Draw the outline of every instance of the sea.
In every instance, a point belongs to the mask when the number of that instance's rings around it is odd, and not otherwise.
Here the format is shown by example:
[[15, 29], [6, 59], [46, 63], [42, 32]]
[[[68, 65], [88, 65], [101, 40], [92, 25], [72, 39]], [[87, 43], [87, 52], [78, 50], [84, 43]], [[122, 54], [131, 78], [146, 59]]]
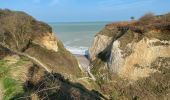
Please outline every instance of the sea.
[[90, 46], [92, 43], [95, 36], [98, 32], [103, 29], [105, 25], [109, 23], [110, 22], [50, 22], [52, 23], [48, 23], [53, 29], [53, 31], [56, 35], [63, 43], [66, 49], [72, 53], [75, 54], [83, 55], [87, 55], [88, 53], [87, 51]]

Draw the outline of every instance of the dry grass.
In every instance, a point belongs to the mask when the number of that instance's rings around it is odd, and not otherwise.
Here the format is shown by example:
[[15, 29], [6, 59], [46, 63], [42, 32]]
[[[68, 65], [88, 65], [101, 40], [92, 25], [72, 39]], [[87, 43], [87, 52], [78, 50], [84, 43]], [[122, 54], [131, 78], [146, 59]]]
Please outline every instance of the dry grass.
[[156, 16], [152, 13], [147, 13], [143, 16], [139, 19], [140, 20], [125, 22], [116, 22], [106, 25], [106, 29], [112, 30], [116, 28], [120, 28], [124, 29], [126, 28], [136, 31], [140, 31], [142, 33], [143, 31], [143, 33], [150, 30], [157, 30], [166, 31], [170, 31], [170, 13], [164, 15], [158, 16]]
[[46, 35], [46, 33], [52, 33], [52, 28], [46, 24], [42, 22], [35, 20], [34, 18], [23, 12], [7, 10], [4, 10], [0, 9], [0, 42], [3, 43], [4, 43], [13, 49], [19, 50], [21, 51], [26, 47], [28, 43], [38, 37], [40, 37], [44, 35]]

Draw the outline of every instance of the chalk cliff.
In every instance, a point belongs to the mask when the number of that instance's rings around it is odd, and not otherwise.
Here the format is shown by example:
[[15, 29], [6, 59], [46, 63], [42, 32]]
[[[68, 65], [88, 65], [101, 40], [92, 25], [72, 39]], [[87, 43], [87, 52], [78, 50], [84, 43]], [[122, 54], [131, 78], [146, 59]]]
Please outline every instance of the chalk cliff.
[[[89, 50], [89, 58], [91, 61], [91, 70], [97, 79], [98, 84], [106, 88], [107, 84], [109, 88], [115, 89], [120, 97], [119, 99], [124, 96], [125, 98], [132, 99], [138, 98], [141, 99], [153, 99], [168, 98], [170, 91], [168, 90], [169, 83], [165, 84], [163, 83], [170, 82], [170, 78], [166, 76], [170, 73], [170, 27], [170, 14], [165, 15], [161, 16], [152, 16], [151, 14], [147, 14], [141, 18], [137, 21], [123, 22], [112, 23], [105, 26], [105, 28], [98, 33], [95, 37], [93, 42]], [[140, 94], [140, 90], [143, 90], [145, 84], [150, 84], [150, 86], [144, 88], [148, 88], [148, 90], [144, 91]], [[121, 81], [125, 84], [118, 86], [114, 84], [121, 84]], [[164, 88], [164, 85], [167, 89], [161, 89], [161, 93], [158, 88]], [[132, 87], [131, 91], [126, 88]], [[147, 96], [143, 97], [146, 92]], [[160, 76], [162, 80], [159, 80]], [[123, 82], [126, 80], [128, 82]], [[153, 79], [154, 81], [156, 83], [153, 83]], [[162, 83], [159, 82], [162, 81]], [[112, 87], [117, 87], [115, 88]], [[154, 90], [151, 89], [156, 89]]]

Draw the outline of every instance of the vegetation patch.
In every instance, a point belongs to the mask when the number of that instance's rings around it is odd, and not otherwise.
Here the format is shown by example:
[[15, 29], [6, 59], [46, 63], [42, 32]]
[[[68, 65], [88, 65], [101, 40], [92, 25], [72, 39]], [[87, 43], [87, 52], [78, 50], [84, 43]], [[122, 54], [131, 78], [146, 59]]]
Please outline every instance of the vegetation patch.
[[24, 85], [20, 82], [10, 77], [5, 77], [1, 79], [3, 85], [4, 93], [3, 100], [9, 100], [18, 93], [22, 93], [23, 92], [23, 88], [22, 85]]
[[[106, 27], [97, 34], [100, 34], [105, 35], [111, 37], [115, 37], [115, 36], [120, 30], [122, 33], [122, 29], [128, 29], [132, 31], [133, 32], [141, 34], [141, 35], [144, 34], [144, 35], [149, 37], [150, 38], [156, 38], [162, 40], [170, 40], [170, 13], [164, 15], [156, 16], [155, 15], [151, 13], [147, 13], [138, 20], [130, 22], [117, 22], [110, 24], [106, 25]], [[128, 39], [132, 39], [134, 38], [129, 37]], [[152, 32], [149, 31], [154, 31]]]
[[18, 70], [16, 69], [25, 63], [25, 61], [21, 60], [18, 61], [18, 62], [11, 64], [10, 65], [9, 61], [4, 60], [0, 60], [0, 84], [2, 85], [3, 89], [2, 91], [4, 92], [3, 96], [3, 100], [9, 100], [18, 93], [24, 92], [23, 91], [23, 84], [20, 80], [14, 79], [12, 75], [10, 74], [13, 73], [13, 71]]
[[66, 50], [65, 49], [62, 45], [63, 44], [58, 44], [59, 49], [60, 50], [56, 52], [52, 50], [48, 50], [42, 47], [37, 44], [33, 44], [33, 43], [29, 46], [31, 47], [24, 52], [27, 53], [31, 56], [34, 57], [42, 62], [51, 69], [55, 72], [59, 73], [64, 74], [72, 75], [76, 77], [81, 77], [82, 75], [81, 71], [78, 66], [78, 63], [75, 57], [70, 53]]
[[65, 77], [60, 74], [56, 73], [46, 73], [46, 74], [42, 76], [40, 80], [39, 80], [37, 84], [33, 84], [30, 82], [26, 82], [25, 88], [29, 88], [30, 89], [25, 89], [23, 94], [18, 94], [13, 98], [16, 99], [20, 98], [27, 99], [32, 99], [32, 94], [37, 95], [38, 99], [42, 99], [42, 98], [46, 100], [47, 99], [54, 100], [52, 99], [63, 100], [74, 100], [72, 99], [81, 100], [101, 100], [102, 96], [104, 99], [104, 96], [98, 92], [94, 90], [91, 90], [91, 91], [87, 89], [82, 85], [78, 83], [73, 83], [69, 81], [70, 80], [63, 78]]
[[[110, 37], [111, 37], [116, 33], [114, 32], [110, 29], [105, 28], [101, 30], [98, 34], [103, 35]], [[117, 28], [113, 29], [114, 30]]]
[[107, 66], [105, 62], [104, 63], [101, 59], [98, 59], [94, 60], [91, 64], [91, 66], [93, 66], [91, 70], [92, 74], [95, 76], [96, 80], [96, 82], [99, 86], [100, 88], [101, 86], [101, 85], [105, 84], [109, 79], [110, 81], [111, 74], [107, 67], [105, 66]]
[[99, 59], [95, 59], [91, 64], [91, 66], [93, 66], [91, 70], [94, 75], [97, 75], [95, 74], [99, 73], [100, 68], [104, 66], [106, 64], [104, 62]]
[[[168, 57], [159, 57], [151, 64], [152, 68], [159, 70], [161, 72], [156, 72], [152, 74], [148, 77], [146, 78], [142, 78], [136, 81], [127, 80], [119, 78], [119, 76], [115, 75], [113, 76], [112, 81], [104, 83], [101, 87], [102, 87], [101, 89], [104, 94], [106, 94], [110, 95], [110, 98], [134, 100], [141, 100], [150, 99], [161, 100], [167, 98], [169, 98], [170, 90], [170, 58]], [[141, 66], [137, 64], [133, 65], [137, 67], [137, 68], [141, 68]], [[111, 96], [112, 92], [114, 93], [113, 96], [112, 94]], [[113, 91], [111, 91], [112, 89]]]
[[21, 51], [28, 45], [30, 41], [35, 40], [33, 39], [41, 37], [48, 33], [52, 33], [52, 28], [48, 25], [42, 22], [35, 20], [34, 18], [23, 12], [7, 10], [7, 9], [4, 10], [0, 9], [0, 43], [4, 43], [9, 47], [13, 49]]

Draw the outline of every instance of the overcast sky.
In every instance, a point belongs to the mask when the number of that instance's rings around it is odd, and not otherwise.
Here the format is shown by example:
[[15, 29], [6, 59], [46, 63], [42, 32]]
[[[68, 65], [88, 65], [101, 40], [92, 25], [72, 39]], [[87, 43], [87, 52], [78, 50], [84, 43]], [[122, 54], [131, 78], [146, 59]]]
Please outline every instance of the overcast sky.
[[31, 15], [39, 20], [47, 22], [77, 22], [86, 21], [84, 22], [91, 21], [112, 21], [129, 20], [130, 17], [133, 16], [136, 18], [138, 18], [143, 15], [143, 14], [148, 12], [152, 12], [156, 14], [163, 14], [169, 12], [170, 12], [170, 0], [0, 0], [0, 8], [8, 8], [8, 9], [24, 11]]

